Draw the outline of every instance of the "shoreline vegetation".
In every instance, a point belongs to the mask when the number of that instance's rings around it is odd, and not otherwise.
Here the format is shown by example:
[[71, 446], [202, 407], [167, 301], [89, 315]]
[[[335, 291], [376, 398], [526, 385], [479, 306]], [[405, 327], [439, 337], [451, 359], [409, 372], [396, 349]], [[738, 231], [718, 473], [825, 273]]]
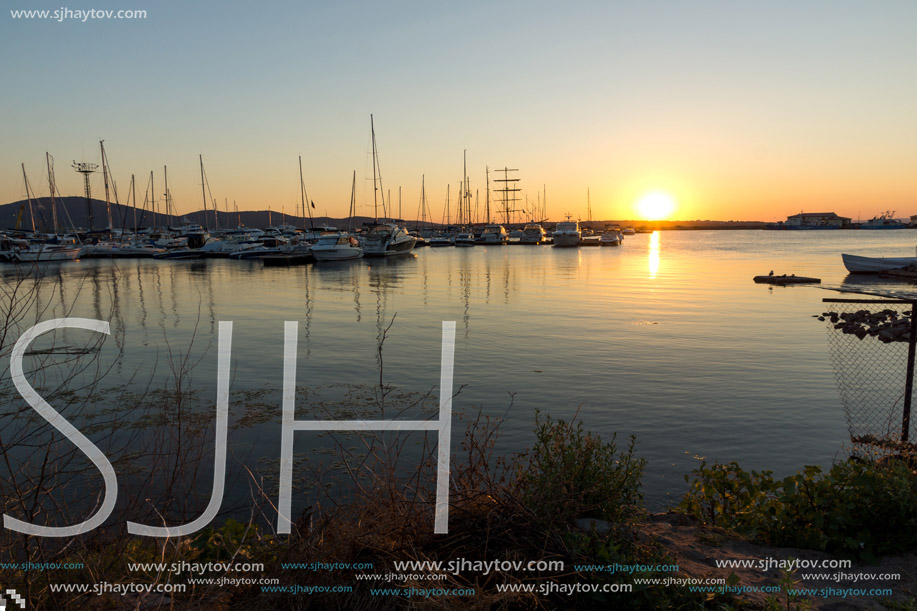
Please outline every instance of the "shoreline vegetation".
[[[294, 468], [317, 479], [311, 505], [295, 520], [290, 536], [273, 533], [275, 485], [249, 470], [253, 507], [248, 521], [221, 518], [187, 537], [156, 539], [128, 535], [124, 521], [185, 523], [199, 514], [202, 500], [184, 491], [209, 488], [208, 466], [212, 435], [189, 412], [191, 353], [170, 355], [172, 402], [156, 389], [145, 390], [169, 417], [156, 419], [151, 446], [133, 433], [116, 434], [126, 417], [99, 409], [92, 399], [106, 373], [98, 359], [98, 338], [77, 353], [56, 354], [51, 338], [30, 373], [57, 391], [43, 395], [69, 419], [94, 418], [94, 439], [104, 433], [106, 455], [117, 455], [118, 443], [135, 457], [147, 453], [153, 463], [149, 473], [170, 473], [153, 494], [117, 508], [103, 527], [80, 537], [48, 538], [26, 536], [4, 529], [0, 538], [0, 562], [72, 565], [71, 571], [0, 569], [0, 584], [23, 595], [28, 609], [365, 609], [425, 608], [430, 609], [662, 609], [804, 609], [840, 602], [864, 608], [877, 603], [891, 609], [912, 609], [917, 590], [917, 479], [913, 455], [867, 462], [839, 462], [827, 470], [811, 466], [783, 479], [730, 464], [702, 464], [686, 477], [689, 490], [671, 513], [650, 515], [644, 504], [640, 483], [646, 463], [637, 452], [637, 439], [600, 438], [575, 414], [569, 422], [536, 411], [534, 418], [535, 443], [525, 451], [508, 455], [495, 452], [501, 421], [478, 412], [453, 428], [448, 534], [433, 534], [437, 447], [425, 434], [418, 459], [405, 434], [362, 433], [336, 439], [336, 484], [305, 461]], [[22, 332], [37, 320], [67, 313], [51, 310], [41, 297], [43, 277], [26, 276], [2, 286], [0, 356], [6, 368], [0, 378], [0, 431], [0, 510], [36, 524], [74, 523], [72, 499], [97, 504], [73, 483], [98, 474], [67, 441], [55, 436], [47, 423], [38, 431], [31, 409], [16, 397], [8, 370], [11, 348]], [[858, 588], [828, 579], [804, 580], [800, 571], [760, 570], [750, 566], [715, 568], [715, 560], [820, 559], [833, 557], [853, 560], [849, 573], [899, 573], [901, 579], [864, 586], [892, 588], [890, 596], [842, 598], [806, 596], [793, 593], [804, 587]], [[430, 393], [404, 406], [382, 376], [383, 333], [378, 343], [379, 379], [366, 406], [384, 417], [402, 417], [402, 410], [421, 406]], [[119, 584], [186, 586], [181, 593], [52, 591], [60, 583], [75, 585]], [[537, 564], [533, 570], [436, 571], [421, 563], [458, 560], [474, 563], [501, 561]], [[726, 580], [717, 590], [703, 592], [644, 580], [666, 577]], [[397, 593], [432, 587], [476, 592], [470, 596], [411, 598]], [[628, 592], [538, 592], [549, 586], [629, 586]], [[68, 371], [95, 371], [90, 386], [67, 388]], [[213, 563], [263, 564], [258, 573], [215, 570]], [[373, 566], [364, 570], [306, 570], [304, 563]], [[211, 566], [198, 573], [165, 569], [176, 562]], [[780, 586], [781, 593], [739, 591], [741, 587]], [[678, 564], [678, 573], [659, 573], [653, 566]], [[280, 588], [319, 588], [306, 596]], [[229, 588], [220, 578], [252, 580]], [[639, 567], [631, 571], [608, 571], [613, 565]], [[152, 408], [131, 397], [143, 414]], [[386, 578], [393, 573], [409, 576], [394, 582]], [[261, 578], [277, 579], [265, 591]], [[395, 564], [417, 562], [410, 571]], [[396, 593], [379, 596], [379, 587]], [[345, 584], [353, 591], [332, 591]]]
[[[623, 443], [586, 432], [580, 419], [570, 422], [535, 413], [536, 443], [526, 451], [505, 458], [494, 453], [500, 422], [479, 415], [468, 424], [452, 465], [449, 534], [432, 534], [436, 448], [432, 448], [425, 463], [406, 476], [395, 468], [402, 448], [395, 443], [371, 452], [371, 459], [347, 466], [356, 492], [346, 503], [324, 497], [300, 516], [289, 536], [276, 536], [253, 520], [246, 524], [230, 519], [180, 539], [134, 538], [115, 525], [99, 536], [37, 547], [4, 534], [3, 562], [81, 563], [82, 569], [65, 572], [25, 572], [25, 583], [5, 575], [2, 582], [27, 596], [30, 609], [103, 609], [118, 608], [181, 609], [379, 609], [414, 608], [418, 600], [373, 594], [373, 588], [429, 588], [474, 589], [475, 596], [424, 599], [421, 608], [589, 609], [608, 608], [808, 609], [842, 601], [864, 609], [877, 602], [890, 609], [911, 609], [917, 583], [913, 570], [917, 557], [917, 476], [906, 460], [836, 463], [827, 472], [812, 466], [781, 480], [766, 472], [745, 471], [736, 464], [702, 464], [686, 479], [691, 487], [677, 507], [665, 514], [647, 514], [639, 488], [645, 462], [636, 456], [634, 437]], [[846, 588], [826, 576], [804, 580], [799, 570], [761, 569], [754, 566], [715, 567], [714, 559], [758, 564], [764, 559], [816, 561], [837, 558], [853, 560], [847, 573], [900, 573], [903, 580], [879, 584], [895, 592], [883, 598], [809, 597], [787, 593], [806, 588]], [[66, 583], [186, 583], [199, 577], [278, 577], [275, 587], [330, 588], [346, 583], [354, 589], [346, 594], [327, 592], [304, 596], [265, 592], [260, 584], [232, 588], [199, 584], [175, 594], [94, 595], [50, 592], [50, 580], [66, 579]], [[383, 575], [397, 570], [395, 562], [455, 561], [563, 561], [564, 571], [460, 572], [412, 570], [414, 578], [387, 584]], [[541, 595], [523, 592], [498, 592], [497, 584], [536, 585], [554, 581], [573, 584], [630, 584], [630, 593]], [[153, 565], [179, 563], [259, 563], [264, 569], [258, 573], [168, 573]], [[640, 584], [640, 579], [655, 578], [725, 579], [725, 592], [691, 592], [687, 587]], [[589, 570], [616, 564], [648, 567], [677, 564], [681, 572], [666, 574], [643, 569], [630, 573]], [[373, 566], [365, 571], [289, 570], [297, 562]], [[785, 594], [739, 591], [744, 587], [781, 586]], [[355, 573], [373, 574], [379, 577], [356, 580]], [[148, 568], [128, 570], [128, 563], [146, 564]], [[430, 573], [439, 573], [443, 578], [429, 583]]]

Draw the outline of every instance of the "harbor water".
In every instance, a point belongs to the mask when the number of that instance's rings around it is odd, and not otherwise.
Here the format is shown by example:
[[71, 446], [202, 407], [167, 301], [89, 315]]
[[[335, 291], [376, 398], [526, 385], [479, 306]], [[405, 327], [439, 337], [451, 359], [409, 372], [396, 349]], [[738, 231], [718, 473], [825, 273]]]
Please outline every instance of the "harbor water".
[[[504, 419], [495, 452], [505, 455], [531, 447], [536, 410], [562, 419], [580, 418], [586, 429], [606, 439], [617, 433], [619, 445], [635, 434], [637, 454], [647, 460], [644, 490], [651, 510], [675, 503], [686, 487], [683, 477], [703, 460], [737, 461], [746, 468], [773, 470], [779, 477], [809, 464], [826, 465], [844, 456], [849, 440], [828, 351], [825, 324], [811, 317], [827, 309], [821, 299], [840, 296], [826, 287], [911, 288], [849, 277], [841, 264], [841, 252], [875, 256], [913, 256], [915, 233], [908, 231], [671, 231], [628, 236], [621, 247], [557, 249], [547, 246], [420, 249], [407, 258], [362, 260], [286, 268], [265, 268], [261, 262], [214, 259], [194, 261], [86, 260], [46, 267], [36, 318], [75, 316], [110, 321], [112, 332], [99, 353], [102, 382], [86, 392], [95, 411], [126, 409], [131, 396], [172, 385], [179, 370], [184, 391], [192, 391], [211, 421], [216, 390], [217, 324], [233, 321], [231, 368], [230, 496], [245, 497], [247, 470], [276, 479], [280, 432], [284, 321], [299, 321], [297, 419], [381, 418], [374, 399], [380, 379], [390, 387], [386, 417], [436, 417], [442, 321], [456, 321], [453, 451], [458, 451], [466, 420], [480, 412]], [[775, 287], [754, 284], [751, 277], [772, 271], [821, 278], [823, 285]], [[297, 433], [296, 456], [315, 449], [309, 433]], [[212, 430], [195, 438], [196, 443], [211, 448]], [[1, 270], [8, 282], [18, 271], [9, 265]], [[209, 495], [210, 475], [203, 476], [202, 495]], [[89, 332], [69, 331], [75, 344]], [[27, 371], [38, 366], [34, 356], [26, 358]]]

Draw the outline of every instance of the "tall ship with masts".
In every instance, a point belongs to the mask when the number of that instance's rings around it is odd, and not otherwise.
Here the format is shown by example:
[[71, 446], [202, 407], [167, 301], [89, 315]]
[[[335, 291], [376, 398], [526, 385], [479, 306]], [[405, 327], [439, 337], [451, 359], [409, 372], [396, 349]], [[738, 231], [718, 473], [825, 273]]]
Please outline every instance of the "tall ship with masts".
[[[514, 207], [518, 200], [517, 193], [521, 190], [517, 185], [519, 178], [510, 175], [510, 172], [515, 172], [519, 170], [505, 167], [497, 172], [503, 172], [503, 179], [495, 178], [495, 182], [502, 183], [502, 187], [496, 190], [501, 196], [500, 202], [503, 208], [500, 212], [504, 215], [504, 224], [492, 223], [490, 218], [481, 236], [480, 242], [484, 244], [506, 244], [508, 236], [505, 226], [510, 223], [511, 214], [518, 211]], [[488, 194], [489, 192], [489, 175], [488, 177]], [[488, 203], [488, 217], [490, 212]]]
[[387, 210], [384, 195], [381, 184], [381, 170], [379, 166], [373, 120], [372, 114], [371, 117], [372, 151], [373, 165], [373, 181], [374, 215], [375, 221], [369, 225], [361, 240], [363, 255], [367, 257], [382, 257], [409, 254], [416, 244], [416, 238], [410, 235], [406, 229], [392, 220], [386, 221], [380, 221], [378, 216], [379, 198], [382, 197], [382, 204], [383, 218], [387, 215]]

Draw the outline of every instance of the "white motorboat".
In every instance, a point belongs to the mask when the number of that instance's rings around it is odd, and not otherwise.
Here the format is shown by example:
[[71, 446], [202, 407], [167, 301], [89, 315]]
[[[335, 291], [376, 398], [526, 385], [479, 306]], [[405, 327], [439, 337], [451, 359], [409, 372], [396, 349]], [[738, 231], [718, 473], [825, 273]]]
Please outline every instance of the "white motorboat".
[[623, 240], [623, 235], [618, 229], [607, 229], [600, 235], [600, 242], [601, 246], [618, 246], [622, 244]]
[[102, 242], [82, 247], [80, 258], [138, 258], [151, 257], [156, 254], [163, 252], [164, 250], [137, 240], [120, 242]]
[[553, 234], [554, 247], [579, 247], [581, 240], [581, 232], [578, 221], [569, 221], [570, 215], [567, 215], [568, 221], [558, 223]]
[[440, 247], [453, 246], [455, 245], [452, 237], [448, 235], [442, 234], [431, 237], [427, 242], [427, 245], [431, 247]]
[[534, 223], [529, 223], [523, 228], [521, 237], [520, 238], [520, 242], [524, 244], [542, 244], [546, 239], [546, 233], [544, 229], [540, 224]]
[[8, 237], [7, 235], [0, 235], [0, 261], [9, 262], [19, 262], [18, 254], [23, 251], [29, 250], [30, 246], [28, 240]]
[[460, 233], [455, 236], [454, 243], [455, 247], [473, 247], [475, 244], [475, 239], [473, 233]]
[[636, 230], [632, 227], [628, 227], [623, 229], [622, 234], [626, 236], [629, 235], [634, 235], [636, 234]]
[[77, 260], [83, 247], [78, 246], [45, 244], [34, 245], [29, 249], [25, 250], [21, 250], [16, 253], [16, 260], [23, 262], [57, 262]]
[[211, 241], [209, 233], [204, 232], [202, 233], [190, 233], [185, 236], [186, 240], [186, 246], [168, 250], [152, 255], [156, 259], [197, 259], [206, 257], [208, 252], [202, 249]]
[[848, 254], [841, 254], [845, 268], [851, 273], [877, 273], [891, 270], [904, 268], [913, 265], [917, 265], [917, 257], [867, 257]]
[[494, 224], [490, 225], [486, 225], [478, 243], [487, 244], [506, 244], [508, 238], [508, 234], [506, 230], [502, 225]]
[[344, 231], [336, 233], [323, 235], [319, 239], [311, 248], [312, 254], [316, 261], [337, 261], [355, 259], [359, 258], [363, 256], [363, 249], [357, 239], [349, 233]]
[[313, 227], [304, 233], [303, 237], [307, 242], [316, 243], [322, 236], [336, 234], [340, 232], [339, 228], [331, 226], [319, 226], [317, 227]]
[[405, 229], [393, 222], [383, 222], [369, 225], [368, 229], [363, 237], [361, 242], [364, 256], [371, 257], [378, 257], [409, 254], [416, 244], [416, 239], [408, 233]]

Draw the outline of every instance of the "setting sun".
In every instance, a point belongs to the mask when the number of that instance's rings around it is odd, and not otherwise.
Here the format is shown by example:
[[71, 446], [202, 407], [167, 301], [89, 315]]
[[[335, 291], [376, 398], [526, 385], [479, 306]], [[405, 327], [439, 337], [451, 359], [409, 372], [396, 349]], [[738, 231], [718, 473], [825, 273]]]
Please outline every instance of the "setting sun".
[[644, 220], [663, 220], [669, 217], [674, 211], [676, 207], [676, 203], [673, 197], [667, 193], [660, 191], [653, 191], [642, 196], [636, 203], [636, 208]]

